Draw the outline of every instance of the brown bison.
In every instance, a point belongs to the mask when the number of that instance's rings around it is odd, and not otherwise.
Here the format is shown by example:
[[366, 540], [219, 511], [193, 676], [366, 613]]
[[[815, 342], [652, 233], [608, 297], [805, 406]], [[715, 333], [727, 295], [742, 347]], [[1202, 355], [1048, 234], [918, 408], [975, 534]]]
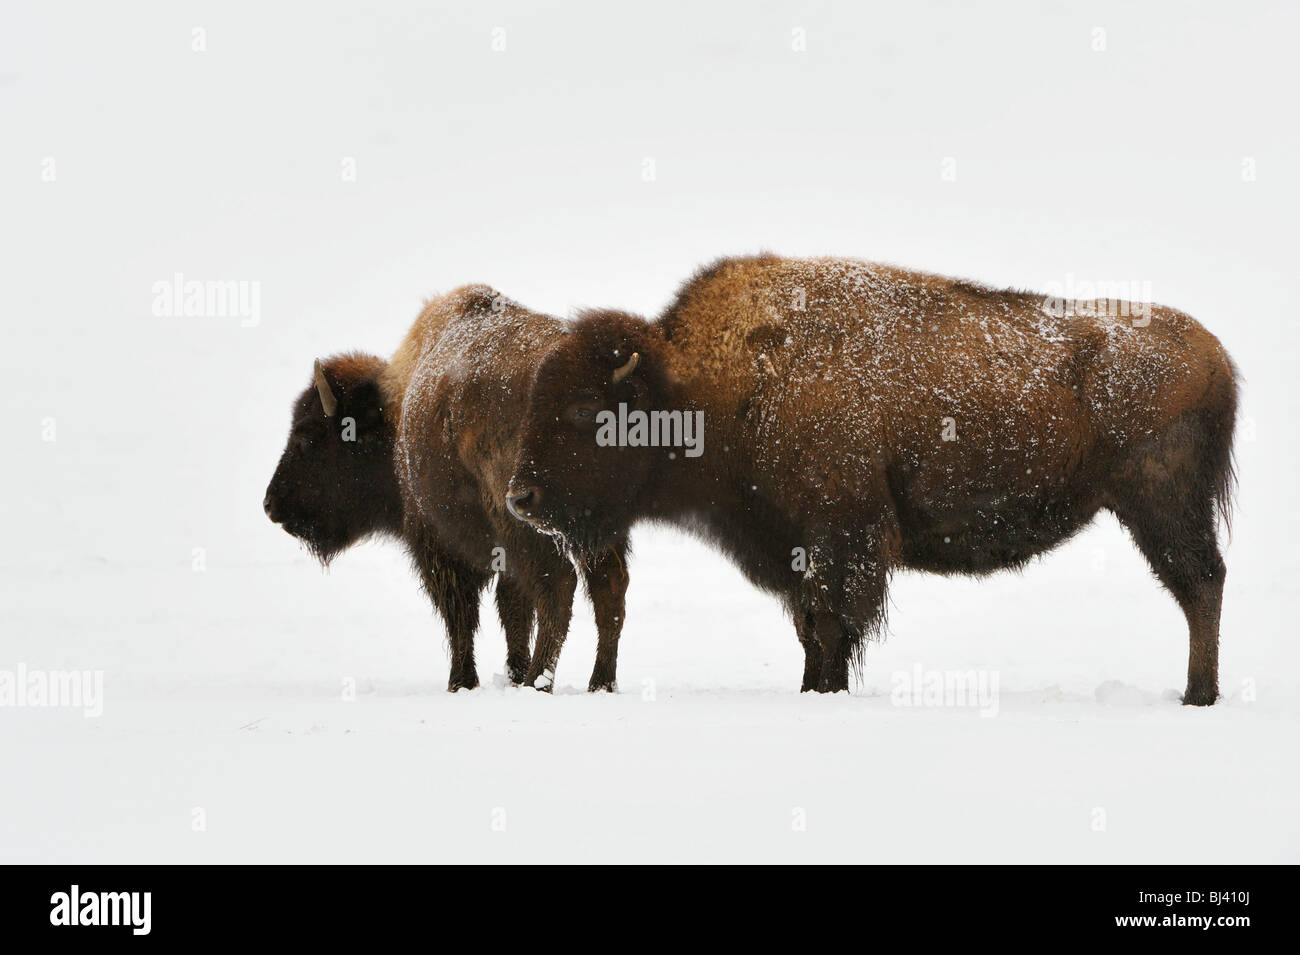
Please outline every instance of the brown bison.
[[[783, 598], [805, 651], [804, 690], [845, 691], [850, 662], [860, 663], [864, 640], [881, 630], [888, 575], [898, 567], [976, 576], [1021, 565], [1073, 536], [1103, 507], [1117, 515], [1186, 615], [1191, 636], [1185, 703], [1208, 705], [1217, 698], [1218, 623], [1225, 570], [1216, 542], [1218, 516], [1228, 517], [1236, 395], [1234, 367], [1217, 339], [1187, 315], [1169, 308], [1105, 302], [1064, 302], [856, 260], [763, 257], [722, 260], [691, 278], [657, 322], [615, 312], [586, 312], [539, 366], [510, 493], [513, 509], [538, 527], [561, 536], [576, 555], [597, 553], [639, 520], [666, 521], [695, 531], [727, 553], [756, 585]], [[694, 457], [679, 448], [673, 414], [702, 416], [705, 441]]]
[[[305, 543], [323, 564], [367, 535], [384, 534], [403, 539], [427, 593], [445, 622], [451, 649], [450, 691], [478, 686], [473, 647], [482, 589], [497, 574], [496, 604], [507, 641], [507, 668], [511, 681], [549, 690], [569, 623], [576, 582], [574, 567], [553, 542], [507, 516], [504, 491], [514, 462], [530, 379], [542, 354], [562, 334], [558, 320], [529, 311], [484, 286], [468, 286], [428, 303], [391, 361], [350, 353], [316, 363], [313, 383], [295, 401], [291, 434], [263, 502], [268, 517]], [[611, 544], [580, 564], [599, 628], [598, 656], [588, 689], [613, 691], [626, 588], [625, 539], [611, 538]], [[536, 618], [537, 644], [530, 660], [528, 643]]]

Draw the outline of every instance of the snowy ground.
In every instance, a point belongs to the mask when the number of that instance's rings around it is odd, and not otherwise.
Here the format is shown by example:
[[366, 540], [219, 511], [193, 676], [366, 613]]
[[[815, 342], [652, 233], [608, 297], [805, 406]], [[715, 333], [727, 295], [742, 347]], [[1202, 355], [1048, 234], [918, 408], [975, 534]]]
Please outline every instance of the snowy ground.
[[[1294, 626], [1297, 306], [1294, 278], [1297, 128], [1277, 120], [1300, 76], [1288, 49], [1298, 16], [1281, 5], [1247, 5], [1250, 17], [1190, 5], [998, 5], [998, 16], [944, 3], [868, 11], [795, 4], [659, 7], [624, 22], [599, 9], [537, 12], [513, 3], [424, 14], [398, 5], [380, 22], [318, 6], [305, 18], [248, 4], [132, 15], [95, 7], [6, 11], [0, 23], [0, 177], [5, 447], [0, 487], [7, 547], [0, 561], [0, 668], [103, 671], [103, 714], [92, 719], [71, 708], [0, 708], [0, 861], [724, 860], [1202, 862], [1299, 860], [1300, 643]], [[1111, 518], [1022, 573], [973, 582], [903, 575], [892, 589], [889, 640], [870, 650], [862, 685], [849, 697], [797, 694], [802, 654], [776, 606], [703, 545], [664, 529], [638, 532], [617, 696], [582, 693], [595, 651], [589, 606], [580, 602], [553, 698], [501, 685], [504, 642], [489, 612], [479, 642], [480, 690], [448, 696], [444, 639], [395, 545], [368, 543], [323, 572], [261, 514], [261, 497], [314, 355], [355, 347], [391, 352], [426, 294], [480, 280], [542, 310], [608, 303], [653, 314], [694, 266], [720, 253], [855, 254], [1031, 289], [1074, 281], [1148, 281], [1155, 299], [1189, 310], [1221, 337], [1245, 372], [1237, 520], [1227, 557], [1221, 704], [1205, 711], [1179, 707], [1188, 644], [1182, 617]], [[260, 283], [260, 318], [155, 316], [152, 285], [174, 275]], [[997, 678], [996, 708], [894, 705], [895, 676], [918, 667]], [[340, 180], [343, 158], [356, 158], [357, 181]], [[791, 51], [792, 28], [806, 29], [807, 51]], [[206, 29], [206, 52], [191, 50], [193, 27]]]

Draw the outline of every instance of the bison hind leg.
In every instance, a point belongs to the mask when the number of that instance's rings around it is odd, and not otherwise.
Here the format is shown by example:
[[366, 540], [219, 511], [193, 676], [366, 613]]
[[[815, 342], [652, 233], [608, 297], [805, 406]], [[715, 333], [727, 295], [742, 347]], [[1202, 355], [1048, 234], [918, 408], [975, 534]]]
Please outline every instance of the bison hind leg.
[[1208, 419], [1205, 412], [1187, 414], [1164, 433], [1134, 449], [1113, 483], [1109, 507], [1130, 532], [1158, 579], [1177, 601], [1187, 620], [1189, 632], [1189, 657], [1185, 705], [1211, 705], [1218, 699], [1218, 660], [1220, 615], [1226, 568], [1217, 543], [1218, 520], [1226, 514], [1233, 479], [1231, 460], [1231, 423]]
[[1178, 513], [1177, 507], [1139, 509], [1126, 506], [1120, 516], [1157, 577], [1178, 603], [1187, 621], [1189, 636], [1189, 655], [1186, 690], [1182, 702], [1194, 705], [1211, 705], [1218, 699], [1218, 660], [1220, 615], [1226, 568], [1218, 549], [1212, 521], [1200, 520], [1197, 527], [1197, 514]]

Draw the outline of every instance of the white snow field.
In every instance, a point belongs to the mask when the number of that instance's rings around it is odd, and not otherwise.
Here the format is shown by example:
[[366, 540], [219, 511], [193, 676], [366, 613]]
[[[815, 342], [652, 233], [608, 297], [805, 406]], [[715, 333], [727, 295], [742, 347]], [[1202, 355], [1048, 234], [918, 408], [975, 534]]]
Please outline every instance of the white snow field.
[[[11, 862], [459, 861], [1260, 862], [1300, 862], [1300, 642], [1297, 638], [1297, 245], [1296, 6], [1282, 3], [712, 4], [380, 4], [362, 14], [339, 5], [155, 4], [123, 8], [86, 4], [10, 4], [0, 15], [0, 261], [3, 274], [0, 674], [102, 674], [101, 715], [70, 706], [0, 706], [0, 860]], [[705, 545], [667, 529], [638, 528], [616, 696], [585, 694], [595, 643], [589, 605], [580, 597], [554, 697], [503, 686], [504, 642], [488, 601], [478, 647], [480, 690], [448, 695], [445, 639], [396, 543], [368, 542], [323, 571], [260, 508], [312, 358], [350, 348], [390, 354], [427, 295], [477, 280], [556, 315], [592, 304], [656, 313], [699, 263], [755, 250], [857, 256], [1041, 291], [1107, 281], [1192, 313], [1223, 340], [1243, 371], [1238, 496], [1222, 625], [1221, 703], [1205, 710], [1180, 707], [1188, 644], [1182, 616], [1110, 516], [1021, 573], [974, 580], [900, 575], [891, 592], [889, 639], [869, 649], [862, 681], [851, 695], [798, 694], [802, 654], [778, 606]], [[896, 686], [919, 673], [973, 672], [997, 689], [984, 706], [898, 705]], [[246, 310], [172, 307], [154, 288], [181, 281], [246, 283]]]

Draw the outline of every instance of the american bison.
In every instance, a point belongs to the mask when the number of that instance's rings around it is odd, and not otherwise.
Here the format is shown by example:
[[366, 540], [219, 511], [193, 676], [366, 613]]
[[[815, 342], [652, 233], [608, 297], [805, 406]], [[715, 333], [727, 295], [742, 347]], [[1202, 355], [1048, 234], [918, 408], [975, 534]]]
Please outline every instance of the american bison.
[[[576, 582], [574, 567], [553, 542], [507, 516], [504, 495], [515, 457], [530, 379], [541, 356], [562, 334], [558, 320], [531, 312], [484, 286], [467, 286], [428, 303], [392, 360], [351, 353], [316, 362], [313, 382], [295, 401], [291, 434], [263, 501], [266, 515], [304, 543], [323, 564], [364, 537], [379, 533], [403, 540], [424, 587], [446, 625], [452, 656], [448, 690], [478, 686], [473, 647], [482, 589], [497, 574], [496, 604], [507, 641], [507, 668], [511, 681], [549, 690], [570, 619]], [[580, 565], [597, 620], [600, 645], [588, 689], [613, 691], [627, 580], [625, 539], [613, 539]], [[537, 644], [530, 659], [528, 643], [536, 618]]]
[[[845, 691], [850, 663], [860, 664], [864, 641], [881, 631], [888, 577], [896, 567], [974, 576], [1019, 566], [1073, 536], [1103, 507], [1118, 517], [1185, 613], [1191, 636], [1185, 703], [1206, 705], [1217, 698], [1218, 625], [1225, 568], [1217, 547], [1217, 524], [1229, 505], [1236, 396], [1235, 369], [1219, 341], [1190, 317], [1171, 308], [1100, 301], [1052, 303], [1041, 297], [862, 261], [830, 258], [803, 260], [764, 256], [721, 260], [689, 280], [657, 322], [607, 310], [584, 313], [539, 366], [510, 493], [514, 511], [582, 555], [597, 553], [642, 520], [669, 522], [697, 532], [731, 557], [754, 584], [783, 598], [805, 651], [804, 690]], [[662, 439], [670, 412], [704, 415], [704, 449], [694, 458]], [[652, 427], [612, 442], [597, 427], [648, 411]]]

